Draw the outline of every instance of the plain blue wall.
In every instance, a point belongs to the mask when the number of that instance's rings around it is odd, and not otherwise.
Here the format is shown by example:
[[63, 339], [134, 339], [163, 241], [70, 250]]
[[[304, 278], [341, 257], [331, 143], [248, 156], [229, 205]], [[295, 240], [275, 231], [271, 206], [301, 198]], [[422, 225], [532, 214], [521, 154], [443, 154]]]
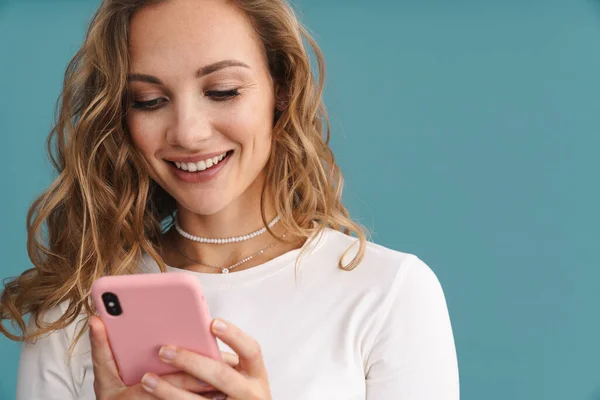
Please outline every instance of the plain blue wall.
[[[298, 2], [305, 23], [312, 29], [329, 62], [326, 100], [332, 121], [334, 148], [347, 180], [346, 200], [354, 215], [375, 232], [374, 239], [384, 245], [420, 255], [436, 273], [443, 284], [451, 314], [459, 357], [462, 400], [551, 400], [600, 400], [600, 264], [598, 257], [600, 226], [598, 175], [600, 168], [600, 3], [585, 0], [493, 1], [481, 0], [345, 1], [303, 0]], [[0, 2], [0, 134], [5, 143], [0, 159], [5, 193], [0, 197], [2, 277], [12, 276], [29, 267], [25, 246], [25, 215], [30, 202], [50, 181], [52, 175], [44, 151], [44, 140], [49, 130], [65, 66], [81, 42], [86, 24], [99, 1], [11, 1]], [[0, 399], [14, 398], [18, 345], [0, 337]]]

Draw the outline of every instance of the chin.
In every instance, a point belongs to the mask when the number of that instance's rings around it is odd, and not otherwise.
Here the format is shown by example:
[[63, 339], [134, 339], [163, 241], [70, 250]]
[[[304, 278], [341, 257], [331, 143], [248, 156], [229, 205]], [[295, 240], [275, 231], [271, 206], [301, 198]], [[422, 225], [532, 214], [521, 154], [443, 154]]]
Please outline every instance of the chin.
[[195, 214], [200, 215], [207, 216], [216, 214], [223, 210], [227, 205], [229, 203], [222, 198], [204, 199], [201, 200], [196, 198], [194, 199], [185, 199], [184, 201], [180, 201], [176, 198], [177, 203], [189, 211]]

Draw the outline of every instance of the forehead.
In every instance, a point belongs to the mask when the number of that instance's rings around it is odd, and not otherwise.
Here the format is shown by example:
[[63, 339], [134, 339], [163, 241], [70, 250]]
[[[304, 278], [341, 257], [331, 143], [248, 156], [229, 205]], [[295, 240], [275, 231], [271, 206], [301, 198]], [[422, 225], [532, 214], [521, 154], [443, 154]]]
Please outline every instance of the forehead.
[[264, 61], [264, 52], [252, 25], [243, 12], [225, 0], [171, 0], [147, 6], [135, 13], [131, 20], [129, 36], [129, 49], [132, 72], [141, 69], [149, 73], [149, 69], [165, 71], [175, 68], [181, 71], [188, 68], [195, 71], [201, 66], [214, 62], [233, 58], [241, 60], [253, 67], [259, 67]]

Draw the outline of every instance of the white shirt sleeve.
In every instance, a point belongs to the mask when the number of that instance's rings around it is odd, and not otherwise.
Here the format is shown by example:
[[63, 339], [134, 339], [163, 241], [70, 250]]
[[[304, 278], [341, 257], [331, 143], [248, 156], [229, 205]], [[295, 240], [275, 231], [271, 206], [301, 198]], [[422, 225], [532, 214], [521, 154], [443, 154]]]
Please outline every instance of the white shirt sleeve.
[[[62, 329], [39, 338], [33, 343], [23, 343], [20, 357], [17, 382], [17, 400], [70, 400], [76, 397], [71, 371], [67, 363], [68, 350], [70, 343], [67, 337], [66, 330]], [[46, 312], [45, 319], [56, 320], [62, 313], [60, 306]], [[31, 317], [30, 319], [28, 329], [37, 329]]]
[[392, 290], [389, 294], [379, 322], [380, 328], [368, 356], [366, 380], [367, 400], [459, 400], [459, 380], [457, 359], [454, 340], [446, 302], [440, 283], [433, 271], [415, 255], [401, 266]]

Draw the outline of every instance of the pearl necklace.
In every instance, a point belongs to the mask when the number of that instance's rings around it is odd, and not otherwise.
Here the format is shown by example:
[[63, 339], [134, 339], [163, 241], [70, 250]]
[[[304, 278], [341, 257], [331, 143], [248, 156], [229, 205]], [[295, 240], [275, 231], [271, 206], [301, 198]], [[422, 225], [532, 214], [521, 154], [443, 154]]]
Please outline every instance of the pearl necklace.
[[[238, 262], [227, 267], [221, 267], [209, 265], [198, 260], [193, 259], [189, 257], [178, 247], [177, 248], [180, 254], [187, 259], [197, 264], [206, 266], [211, 268], [220, 269], [222, 274], [228, 274], [231, 269], [235, 268], [240, 265], [247, 262], [256, 257], [262, 254], [270, 248], [276, 245], [278, 242], [273, 242], [264, 248], [258, 251], [258, 252], [247, 257]], [[282, 238], [285, 238], [286, 234], [282, 234]]]
[[[267, 228], [266, 226], [246, 235], [226, 238], [208, 238], [195, 236], [183, 230], [180, 226], [178, 222], [177, 218], [175, 218], [175, 227], [178, 233], [182, 236], [190, 240], [195, 241], [200, 243], [221, 244], [235, 243], [245, 241], [261, 235], [266, 232]], [[276, 216], [268, 225], [269, 228], [271, 228], [279, 221], [280, 217]]]

